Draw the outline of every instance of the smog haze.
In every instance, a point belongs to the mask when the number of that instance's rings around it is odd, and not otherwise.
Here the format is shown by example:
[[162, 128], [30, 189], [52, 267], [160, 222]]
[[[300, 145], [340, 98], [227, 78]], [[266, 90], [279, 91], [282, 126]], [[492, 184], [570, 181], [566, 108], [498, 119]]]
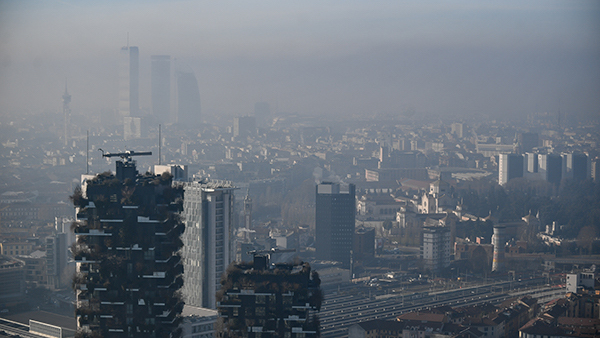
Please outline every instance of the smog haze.
[[175, 66], [193, 70], [197, 78], [202, 100], [202, 119], [207, 121], [216, 115], [238, 115], [250, 112], [255, 102], [268, 100], [277, 111], [320, 116], [352, 116], [414, 112], [458, 116], [477, 114], [509, 116], [532, 112], [557, 111], [580, 116], [597, 117], [600, 104], [600, 5], [597, 1], [508, 1], [484, 2], [475, 1], [433, 2], [411, 1], [333, 1], [325, 2], [237, 1], [223, 2], [201, 1], [115, 1], [93, 2], [61, 1], [3, 1], [0, 5], [0, 110], [3, 115], [12, 111], [30, 112], [59, 111], [66, 78], [74, 112], [90, 112], [118, 107], [118, 50], [127, 43], [140, 49], [140, 107], [150, 109], [150, 55], [171, 54]]

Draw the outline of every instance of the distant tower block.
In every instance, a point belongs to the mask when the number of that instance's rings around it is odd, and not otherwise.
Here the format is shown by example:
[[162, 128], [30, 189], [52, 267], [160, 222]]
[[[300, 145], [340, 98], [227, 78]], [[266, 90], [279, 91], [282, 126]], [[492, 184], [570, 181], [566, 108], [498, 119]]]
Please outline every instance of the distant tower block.
[[254, 116], [256, 120], [256, 125], [262, 127], [267, 126], [270, 124], [271, 116], [271, 112], [269, 103], [265, 102], [257, 102], [254, 106]]
[[493, 255], [492, 271], [503, 271], [505, 267], [505, 254], [504, 252], [506, 239], [506, 227], [502, 226], [497, 226], [493, 228], [493, 239], [492, 243], [494, 248]]
[[151, 55], [151, 91], [152, 111], [155, 118], [162, 123], [169, 122], [171, 118], [170, 108], [171, 104], [171, 59], [169, 55]]
[[135, 117], [139, 117], [139, 48], [134, 46], [121, 47], [119, 65], [119, 112], [121, 118], [130, 116]]
[[244, 199], [244, 226], [247, 230], [252, 228], [252, 200], [249, 195], [248, 193]]
[[177, 114], [175, 120], [181, 125], [188, 127], [194, 127], [200, 125], [201, 104], [198, 83], [194, 73], [190, 72], [176, 72], [177, 98]]
[[71, 99], [71, 95], [68, 92], [67, 88], [67, 84], [65, 81], [65, 92], [62, 97], [63, 105], [64, 127], [64, 145], [68, 147], [69, 135], [69, 127], [71, 111], [70, 106]]

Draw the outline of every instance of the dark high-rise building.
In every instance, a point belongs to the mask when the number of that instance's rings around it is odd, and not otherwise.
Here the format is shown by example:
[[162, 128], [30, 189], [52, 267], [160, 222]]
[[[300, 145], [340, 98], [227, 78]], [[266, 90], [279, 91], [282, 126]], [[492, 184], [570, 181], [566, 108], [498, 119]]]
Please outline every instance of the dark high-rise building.
[[170, 56], [166, 55], [153, 55], [151, 58], [151, 90], [152, 112], [157, 121], [164, 123], [171, 120], [170, 112], [171, 98], [171, 67]]
[[77, 299], [76, 313], [78, 329], [82, 333], [87, 332], [94, 337], [168, 337], [177, 332], [183, 304], [178, 292], [183, 283], [183, 267], [179, 252], [182, 246], [181, 236], [184, 226], [178, 217], [182, 206], [183, 190], [181, 186], [173, 186], [171, 175], [138, 174], [130, 153], [108, 155], [124, 157], [123, 161], [117, 161], [116, 177], [109, 173], [100, 174], [86, 181], [83, 191], [76, 191], [72, 197], [77, 210], [77, 220], [75, 227], [77, 242], [71, 249], [78, 268], [73, 280]]
[[565, 178], [574, 180], [579, 181], [587, 179], [590, 175], [590, 167], [587, 154], [583, 153], [568, 153], [562, 155], [562, 177]]
[[315, 220], [316, 240], [316, 254], [318, 259], [336, 261], [341, 262], [344, 268], [351, 268], [351, 261], [353, 245], [353, 238], [355, 230], [355, 214], [356, 210], [355, 191], [355, 186], [352, 184], [341, 184], [328, 182], [324, 182], [316, 186], [316, 216]]
[[178, 124], [192, 127], [200, 124], [201, 104], [198, 83], [195, 76], [192, 72], [177, 72], [176, 76], [177, 94], [177, 122]]
[[71, 96], [68, 92], [67, 88], [67, 84], [65, 82], [65, 92], [62, 97], [63, 103], [63, 108], [64, 130], [64, 136], [63, 134], [64, 141], [64, 145], [67, 146], [70, 138], [70, 133], [69, 132], [70, 126], [71, 110], [70, 108]]
[[510, 154], [499, 154], [499, 184], [502, 185], [506, 184], [509, 181], [514, 178], [523, 177], [524, 171], [524, 159], [522, 155], [512, 153]]
[[560, 184], [562, 177], [562, 170], [563, 172], [562, 163], [562, 157], [557, 154], [540, 154], [538, 157], [538, 171], [543, 179], [547, 181], [556, 185]]
[[221, 278], [227, 267], [234, 260], [233, 249], [231, 243], [232, 233], [234, 196], [233, 195], [235, 188], [230, 182], [211, 181], [209, 182], [192, 182], [184, 184], [184, 205], [183, 212], [186, 228], [182, 238], [184, 245], [182, 252], [184, 263], [184, 286], [182, 290], [187, 305], [215, 309], [217, 304], [215, 296], [220, 287]]
[[319, 337], [319, 320], [316, 312], [320, 311], [323, 295], [320, 286], [320, 278], [316, 272], [311, 272], [311, 266], [307, 263], [270, 265], [270, 253], [262, 254], [255, 253], [253, 263], [244, 263], [231, 266], [222, 282], [222, 287], [218, 295], [218, 302], [217, 307], [220, 317], [217, 323], [217, 329], [222, 337]]
[[539, 138], [537, 133], [527, 132], [523, 133], [519, 133], [517, 136], [517, 139], [521, 147], [521, 151], [524, 152], [528, 152], [532, 151], [533, 148], [538, 147], [539, 142]]
[[139, 116], [139, 48], [134, 46], [121, 47], [119, 65], [119, 112], [121, 118], [130, 116], [135, 117]]
[[374, 256], [375, 252], [375, 228], [360, 228], [356, 230], [354, 240], [353, 252], [355, 257], [358, 259], [370, 258]]

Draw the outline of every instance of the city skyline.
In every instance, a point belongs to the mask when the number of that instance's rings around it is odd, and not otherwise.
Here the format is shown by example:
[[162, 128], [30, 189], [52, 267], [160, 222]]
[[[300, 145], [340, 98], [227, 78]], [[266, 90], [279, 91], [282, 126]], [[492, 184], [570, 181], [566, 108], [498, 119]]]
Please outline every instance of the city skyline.
[[600, 5], [595, 2], [577, 1], [532, 2], [527, 4], [515, 2], [483, 4], [463, 1], [450, 5], [439, 2], [430, 4], [377, 2], [373, 3], [285, 4], [267, 2], [254, 6], [240, 2], [233, 6], [189, 2], [144, 4], [138, 1], [89, 5], [58, 3], [32, 5], [9, 1], [0, 5], [2, 35], [0, 92], [3, 111], [39, 111], [59, 109], [61, 88], [65, 77], [72, 83], [72, 110], [87, 113], [117, 106], [117, 49], [124, 44], [129, 32], [130, 44], [140, 46], [140, 107], [151, 112], [150, 55], [170, 54], [177, 63], [193, 70], [199, 79], [200, 95], [203, 99], [203, 119], [224, 114], [233, 116], [251, 113], [254, 102], [269, 101], [276, 112], [297, 112], [310, 115], [359, 115], [433, 113], [442, 115], [489, 114], [496, 116], [514, 116], [526, 112], [561, 112], [565, 115], [597, 116], [600, 65], [595, 62], [599, 52]]

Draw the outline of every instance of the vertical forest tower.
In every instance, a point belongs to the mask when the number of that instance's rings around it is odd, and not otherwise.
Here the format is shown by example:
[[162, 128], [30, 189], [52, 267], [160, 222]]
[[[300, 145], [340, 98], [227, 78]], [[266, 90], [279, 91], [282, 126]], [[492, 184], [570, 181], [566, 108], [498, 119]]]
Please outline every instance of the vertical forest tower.
[[132, 155], [147, 155], [151, 153], [126, 152], [117, 154], [104, 153], [104, 157], [121, 156], [121, 160], [117, 162], [116, 176], [108, 172], [100, 174], [84, 183], [82, 189], [76, 190], [72, 198], [77, 210], [77, 221], [73, 224], [77, 239], [72, 249], [78, 267], [73, 284], [77, 294], [77, 306], [76, 313], [79, 337], [179, 337], [178, 329], [183, 303], [179, 291], [183, 283], [183, 267], [179, 252], [183, 244], [180, 237], [185, 228], [178, 215], [182, 208], [183, 189], [172, 185], [172, 176], [166, 173], [162, 175], [138, 174]]

